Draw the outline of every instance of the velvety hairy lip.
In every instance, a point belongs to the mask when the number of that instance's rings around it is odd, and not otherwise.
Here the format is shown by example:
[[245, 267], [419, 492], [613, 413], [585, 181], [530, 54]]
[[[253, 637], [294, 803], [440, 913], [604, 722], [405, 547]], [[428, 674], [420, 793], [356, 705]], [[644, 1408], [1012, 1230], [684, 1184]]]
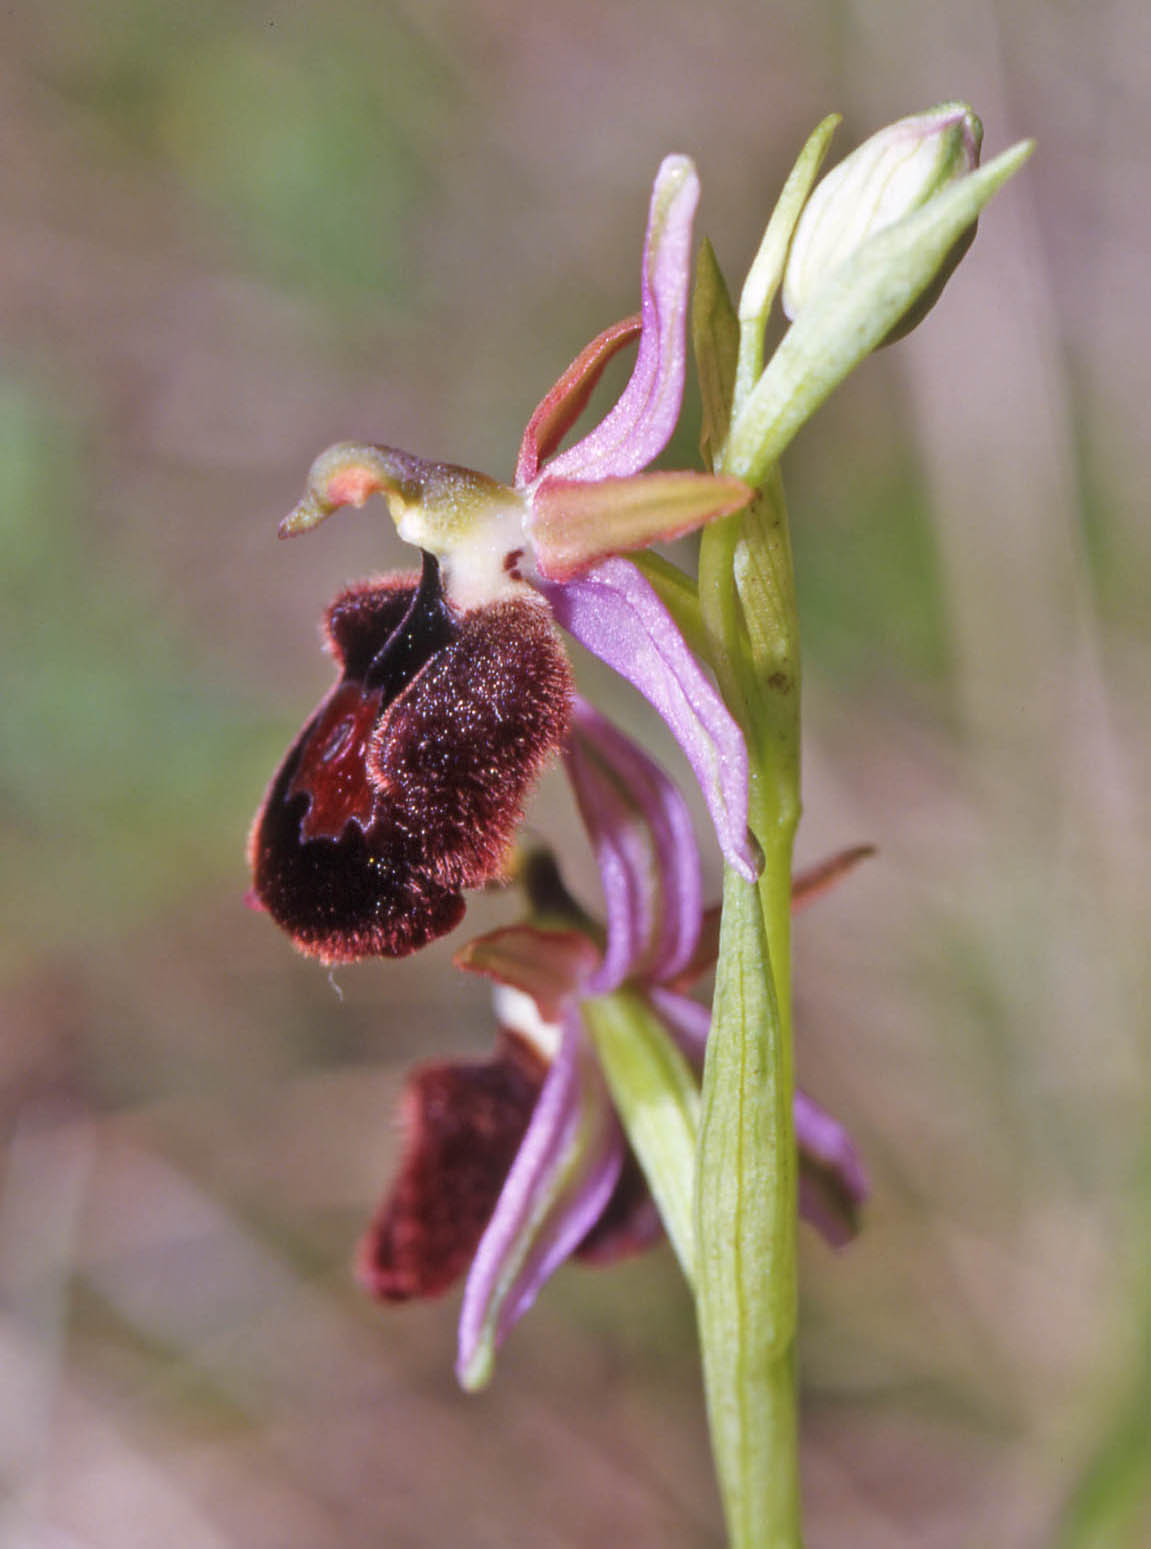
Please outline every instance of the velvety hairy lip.
[[422, 577], [388, 577], [347, 588], [333, 603], [326, 617], [327, 644], [342, 674], [287, 753], [254, 823], [249, 847], [256, 899], [304, 952], [328, 963], [407, 955], [454, 928], [465, 912], [462, 892], [498, 874], [531, 784], [566, 734], [571, 700], [570, 669], [543, 605], [531, 600], [505, 600], [458, 615], [444, 597], [436, 559], [425, 555]]
[[361, 1244], [356, 1275], [370, 1294], [391, 1302], [442, 1294], [457, 1280], [469, 1264], [484, 1233], [527, 1127], [547, 1071], [544, 1061], [519, 1038], [504, 1031], [495, 1055], [488, 1061], [440, 1061], [420, 1066], [408, 1075], [401, 1109], [405, 1146], [401, 1169], [384, 1205]]

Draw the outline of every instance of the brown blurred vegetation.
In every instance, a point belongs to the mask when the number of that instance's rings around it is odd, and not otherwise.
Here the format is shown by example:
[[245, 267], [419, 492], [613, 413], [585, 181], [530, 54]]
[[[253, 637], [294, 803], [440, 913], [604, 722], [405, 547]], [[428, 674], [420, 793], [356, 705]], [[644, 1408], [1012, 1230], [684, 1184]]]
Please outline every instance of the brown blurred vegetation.
[[[272, 540], [314, 454], [334, 438], [365, 436], [507, 475], [526, 413], [583, 341], [633, 307], [647, 186], [663, 152], [692, 152], [705, 184], [701, 221], [735, 282], [802, 136], [831, 108], [844, 111], [843, 148], [892, 117], [961, 94], [983, 114], [989, 153], [1032, 133], [1040, 153], [984, 218], [978, 242], [925, 328], [857, 373], [787, 457], [807, 649], [805, 860], [844, 842], [875, 841], [880, 858], [798, 927], [802, 1080], [855, 1129], [876, 1182], [864, 1237], [840, 1257], [805, 1241], [803, 1362], [810, 1545], [1111, 1549], [1148, 1542], [1146, 928], [1150, 538], [1144, 490], [1151, 323], [1147, 305], [1151, 17], [1140, 0], [917, 6], [892, 0], [545, 2], [42, 0], [0, 18], [0, 833], [0, 1123], [7, 1148], [0, 1203], [0, 1532], [15, 1549], [348, 1549], [364, 1545], [719, 1545], [688, 1302], [667, 1252], [608, 1272], [563, 1271], [510, 1342], [489, 1395], [465, 1400], [451, 1381], [454, 1304], [387, 1312], [362, 1302], [346, 1269], [352, 1245], [390, 1170], [397, 1083], [415, 1056], [486, 1047], [487, 996], [450, 969], [451, 941], [415, 961], [325, 975], [244, 908], [243, 836], [268, 772], [328, 678], [314, 623], [338, 582], [409, 561], [378, 510], [286, 547]], [[561, 785], [548, 781], [532, 820], [571, 847], [573, 880], [596, 897]], [[584, 683], [673, 757], [645, 709], [585, 660]], [[510, 900], [481, 898], [468, 923], [508, 917]]]

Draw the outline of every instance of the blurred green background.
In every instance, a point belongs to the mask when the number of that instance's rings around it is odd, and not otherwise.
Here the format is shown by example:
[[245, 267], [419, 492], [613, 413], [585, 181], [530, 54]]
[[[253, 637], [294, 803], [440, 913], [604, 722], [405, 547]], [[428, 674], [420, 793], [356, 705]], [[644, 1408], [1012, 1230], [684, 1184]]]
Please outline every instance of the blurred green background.
[[[466, 1400], [452, 1384], [455, 1303], [386, 1311], [360, 1299], [346, 1266], [395, 1157], [394, 1101], [405, 1064], [422, 1054], [485, 1049], [491, 1033], [486, 990], [451, 970], [452, 940], [411, 961], [325, 974], [244, 907], [243, 838], [269, 772], [329, 678], [315, 627], [342, 580], [409, 562], [380, 507], [283, 547], [273, 537], [316, 452], [336, 438], [376, 439], [508, 477], [526, 414], [583, 342], [634, 306], [647, 190], [665, 151], [694, 154], [705, 186], [700, 221], [736, 284], [799, 143], [824, 112], [842, 110], [839, 153], [890, 118], [962, 95], [983, 115], [989, 154], [1030, 133], [1040, 152], [985, 216], [978, 241], [926, 327], [858, 372], [787, 455], [807, 654], [805, 859], [867, 839], [880, 857], [798, 925], [801, 1080], [854, 1128], [876, 1183], [864, 1237], [841, 1256], [805, 1239], [802, 1355], [810, 1545], [1131, 1547], [1149, 1541], [1146, 971], [1151, 538], [1146, 516], [1151, 15], [1142, 0], [976, 0], [946, 8], [882, 0], [586, 0], [566, 6], [510, 0], [232, 0], [41, 0], [0, 17], [0, 835], [0, 1125], [0, 1532], [15, 1549], [330, 1549], [366, 1546], [719, 1546], [689, 1303], [667, 1251], [610, 1271], [564, 1270], [510, 1341], [490, 1393]], [[592, 902], [596, 885], [560, 781], [548, 777], [531, 819], [570, 850], [572, 879]], [[597, 665], [580, 660], [581, 681], [677, 762], [654, 719]], [[468, 912], [472, 928], [510, 916], [512, 900], [483, 897]], [[690, 413], [675, 451], [692, 455]]]

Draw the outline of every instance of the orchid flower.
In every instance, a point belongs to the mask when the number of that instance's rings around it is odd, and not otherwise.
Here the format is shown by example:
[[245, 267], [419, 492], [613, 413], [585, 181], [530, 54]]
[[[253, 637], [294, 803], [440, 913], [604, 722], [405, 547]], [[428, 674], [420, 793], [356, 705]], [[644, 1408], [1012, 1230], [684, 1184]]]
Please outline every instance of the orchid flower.
[[[525, 870], [533, 917], [474, 940], [456, 956], [458, 966], [492, 979], [499, 1038], [493, 1058], [480, 1062], [444, 1061], [423, 1065], [409, 1076], [404, 1095], [404, 1151], [399, 1174], [359, 1253], [359, 1278], [379, 1298], [393, 1302], [443, 1292], [468, 1270], [460, 1321], [458, 1374], [465, 1387], [480, 1387], [490, 1375], [496, 1348], [556, 1268], [569, 1257], [602, 1264], [649, 1245], [662, 1235], [661, 1219], [636, 1156], [630, 1149], [593, 1036], [596, 1011], [626, 996], [696, 1085], [711, 1013], [684, 991], [714, 963], [715, 933], [701, 909], [699, 856], [684, 800], [656, 764], [589, 706], [577, 700], [566, 760], [597, 853], [608, 915], [607, 934], [569, 898], [549, 857], [535, 856]], [[804, 1094], [796, 1094], [795, 1118], [801, 1153], [801, 1202], [805, 1213], [833, 1244], [848, 1240], [868, 1184], [847, 1132]], [[864, 851], [796, 881], [796, 903], [814, 894]]]
[[[571, 681], [551, 619], [640, 689], [666, 721], [701, 784], [725, 857], [751, 881], [757, 869], [747, 831], [748, 767], [743, 734], [650, 583], [622, 554], [687, 532], [744, 506], [752, 493], [738, 478], [695, 472], [642, 472], [667, 444], [679, 414], [684, 384], [692, 225], [700, 187], [690, 159], [670, 155], [655, 179], [643, 257], [640, 314], [608, 329], [583, 350], [530, 417], [511, 484], [385, 447], [346, 443], [331, 447], [314, 462], [304, 498], [280, 527], [282, 537], [304, 532], [341, 507], [383, 494], [400, 534], [427, 555], [423, 586], [389, 579], [342, 594], [329, 616], [328, 641], [344, 676], [297, 740], [270, 788], [250, 839], [256, 898], [309, 951], [327, 961], [410, 951], [452, 928], [464, 911], [460, 891], [499, 874], [528, 789], [565, 734]], [[622, 395], [601, 423], [575, 445], [560, 448], [611, 358], [638, 340], [635, 366]], [[506, 725], [522, 728], [523, 761], [515, 762], [515, 738], [505, 738], [498, 792], [479, 793], [486, 737]], [[438, 753], [435, 798], [448, 820], [426, 822], [430, 769]], [[475, 705], [463, 678], [471, 659], [479, 660]], [[539, 698], [550, 698], [552, 714], [540, 716]], [[500, 651], [515, 659], [500, 676]]]

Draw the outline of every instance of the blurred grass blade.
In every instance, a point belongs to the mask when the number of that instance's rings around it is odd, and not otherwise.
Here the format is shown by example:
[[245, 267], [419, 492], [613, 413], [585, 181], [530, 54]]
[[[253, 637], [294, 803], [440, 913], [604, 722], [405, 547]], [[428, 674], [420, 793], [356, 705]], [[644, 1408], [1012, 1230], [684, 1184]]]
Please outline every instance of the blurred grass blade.
[[1109, 1438], [1087, 1469], [1066, 1508], [1057, 1541], [1058, 1549], [1113, 1549], [1126, 1545], [1146, 1544], [1151, 1527], [1151, 1366], [1145, 1341], [1142, 1381]]

